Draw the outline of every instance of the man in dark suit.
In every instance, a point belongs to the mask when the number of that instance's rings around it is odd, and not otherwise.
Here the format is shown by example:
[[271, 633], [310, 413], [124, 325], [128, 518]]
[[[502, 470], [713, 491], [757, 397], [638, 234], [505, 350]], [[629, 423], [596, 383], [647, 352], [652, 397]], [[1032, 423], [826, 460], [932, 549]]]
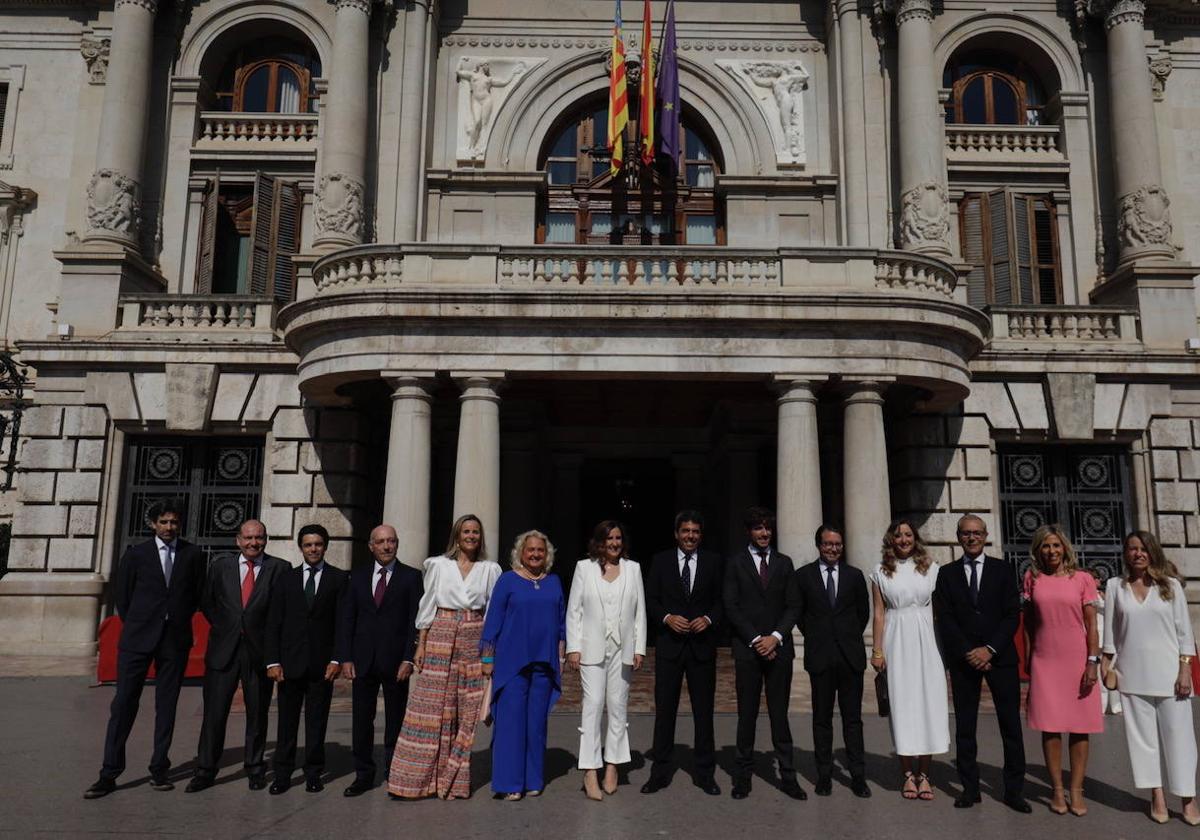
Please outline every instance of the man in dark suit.
[[651, 625], [658, 628], [655, 661], [655, 719], [651, 776], [640, 790], [649, 795], [669, 785], [677, 714], [683, 680], [686, 676], [695, 729], [695, 784], [710, 796], [721, 794], [714, 777], [715, 764], [714, 713], [716, 677], [716, 625], [723, 619], [721, 559], [715, 552], [699, 550], [704, 522], [699, 511], [684, 510], [675, 517], [676, 548], [656, 554], [645, 577], [646, 605]]
[[422, 574], [396, 560], [398, 537], [390, 525], [380, 525], [371, 532], [368, 545], [375, 560], [370, 566], [354, 570], [343, 593], [339, 619], [337, 649], [343, 678], [352, 679], [352, 745], [356, 774], [355, 781], [343, 791], [345, 796], [357, 796], [374, 787], [376, 765], [374, 759], [374, 722], [379, 692], [383, 692], [385, 715], [384, 741], [385, 753], [390, 761], [404, 717], [417, 637], [415, 620], [423, 589]]
[[264, 554], [267, 540], [265, 525], [256, 519], [241, 523], [236, 539], [240, 555], [219, 557], [210, 563], [201, 608], [211, 627], [205, 662], [206, 671], [203, 684], [204, 707], [196, 770], [185, 792], [198, 792], [213, 785], [224, 748], [226, 725], [237, 686], [241, 684], [246, 715], [244, 762], [250, 790], [266, 788], [265, 747], [273, 682], [267, 678], [264, 655], [267, 616], [272, 591], [290, 566], [281, 559]]
[[1018, 658], [1014, 643], [1021, 608], [1019, 588], [1013, 568], [1007, 561], [983, 555], [988, 535], [985, 523], [977, 515], [964, 515], [957, 524], [957, 535], [964, 556], [940, 569], [934, 593], [934, 613], [943, 653], [950, 675], [956, 723], [956, 764], [964, 790], [954, 803], [956, 808], [968, 808], [981, 801], [977, 757], [976, 729], [982, 681], [986, 679], [995, 707], [1004, 752], [1004, 802], [1018, 812], [1029, 813], [1032, 809], [1023, 796], [1025, 762], [1020, 715], [1020, 692]]
[[843, 562], [844, 538], [840, 528], [825, 524], [818, 528], [814, 539], [821, 559], [797, 569], [795, 574], [799, 599], [798, 625], [805, 639], [804, 666], [811, 679], [814, 747], [818, 775], [814, 792], [825, 797], [832, 793], [833, 742], [833, 706], [836, 698], [841, 714], [843, 738], [848, 758], [852, 792], [863, 799], [872, 795], [865, 781], [865, 757], [862, 716], [863, 678], [866, 662], [863, 634], [870, 617], [870, 606], [865, 578], [860, 570]]
[[115, 586], [116, 609], [123, 623], [118, 646], [117, 681], [106, 734], [103, 763], [98, 780], [83, 794], [88, 799], [103, 797], [115, 789], [117, 777], [124, 771], [126, 742], [136, 719], [141, 695], [151, 663], [156, 669], [154, 748], [149, 768], [153, 790], [168, 791], [174, 787], [166, 775], [170, 767], [169, 750], [172, 742], [178, 697], [192, 642], [192, 619], [199, 601], [204, 578], [205, 558], [199, 548], [178, 538], [181, 516], [178, 503], [162, 500], [150, 506], [146, 518], [155, 538], [128, 548], [118, 563]]
[[273, 759], [274, 778], [268, 793], [277, 795], [288, 791], [295, 762], [301, 706], [304, 710], [306, 749], [304, 767], [307, 791], [316, 793], [323, 789], [321, 778], [325, 763], [325, 740], [334, 680], [340, 672], [339, 662], [334, 658], [337, 611], [348, 573], [323, 562], [329, 540], [327, 529], [311, 523], [299, 529], [298, 540], [304, 564], [283, 574], [273, 590], [268, 612], [265, 646], [268, 677], [277, 683], [278, 735]]
[[772, 550], [771, 545], [775, 523], [774, 514], [765, 508], [753, 507], [747, 510], [744, 521], [749, 539], [748, 547], [725, 560], [723, 595], [726, 619], [731, 627], [738, 715], [736, 743], [736, 766], [732, 795], [736, 799], [744, 799], [750, 794], [755, 732], [761, 696], [765, 685], [772, 740], [778, 763], [782, 791], [794, 799], [807, 799], [806, 795], [797, 782], [793, 754], [793, 741], [787, 716], [790, 697], [794, 655], [792, 635], [798, 612], [793, 563], [789, 557]]

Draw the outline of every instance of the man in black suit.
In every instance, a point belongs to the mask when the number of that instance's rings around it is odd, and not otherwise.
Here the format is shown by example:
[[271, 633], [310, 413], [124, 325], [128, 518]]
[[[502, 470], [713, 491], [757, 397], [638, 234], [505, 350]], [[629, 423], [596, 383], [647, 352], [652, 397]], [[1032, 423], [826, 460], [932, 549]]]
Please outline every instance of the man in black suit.
[[699, 511], [684, 510], [675, 517], [676, 548], [656, 554], [645, 577], [646, 606], [652, 626], [659, 628], [656, 645], [655, 672], [655, 719], [651, 776], [640, 790], [649, 795], [669, 785], [677, 713], [685, 674], [695, 727], [695, 784], [710, 796], [721, 794], [714, 777], [715, 764], [714, 713], [716, 677], [716, 625], [722, 620], [721, 581], [721, 559], [715, 552], [699, 550], [704, 522]]
[[371, 532], [368, 545], [375, 560], [370, 566], [354, 570], [343, 592], [339, 621], [337, 648], [343, 678], [352, 679], [352, 745], [356, 774], [355, 781], [343, 791], [345, 796], [357, 796], [374, 787], [376, 765], [374, 759], [374, 722], [379, 692], [383, 692], [385, 714], [384, 747], [388, 760], [392, 756], [404, 717], [417, 637], [415, 620], [423, 589], [422, 574], [396, 560], [398, 538], [393, 527], [381, 524]]
[[755, 732], [761, 696], [765, 685], [772, 740], [778, 764], [782, 791], [794, 799], [807, 799], [806, 795], [797, 782], [788, 714], [794, 657], [792, 634], [798, 612], [793, 563], [789, 557], [771, 549], [775, 521], [774, 514], [765, 508], [753, 507], [747, 510], [744, 521], [749, 539], [748, 547], [725, 560], [723, 595], [726, 619], [731, 627], [738, 715], [735, 770], [732, 798], [743, 799], [750, 794]]
[[264, 654], [267, 616], [273, 588], [291, 566], [281, 559], [265, 554], [267, 538], [265, 526], [258, 520], [247, 520], [240, 525], [236, 540], [240, 555], [219, 557], [210, 563], [201, 608], [211, 627], [205, 662], [206, 670], [203, 685], [204, 707], [196, 770], [186, 789], [189, 793], [203, 790], [213, 785], [224, 748], [226, 725], [237, 686], [241, 684], [246, 715], [244, 762], [250, 790], [266, 788], [265, 747], [273, 682], [267, 678]]
[[1018, 812], [1029, 813], [1032, 809], [1023, 796], [1025, 762], [1020, 715], [1020, 690], [1017, 654], [1014, 641], [1021, 609], [1019, 588], [1014, 570], [1007, 561], [983, 555], [988, 533], [982, 518], [968, 514], [959, 519], [956, 532], [964, 556], [940, 569], [934, 593], [934, 615], [951, 681], [956, 724], [956, 764], [964, 790], [954, 803], [956, 808], [968, 808], [980, 801], [976, 732], [982, 681], [986, 679], [994, 702], [1003, 745], [1004, 765], [1004, 802]]
[[146, 518], [155, 538], [128, 548], [118, 563], [115, 586], [116, 609], [124, 624], [118, 644], [117, 681], [106, 734], [103, 763], [98, 780], [83, 794], [88, 799], [100, 798], [115, 790], [117, 777], [124, 771], [126, 742], [136, 719], [141, 695], [151, 663], [156, 669], [154, 748], [149, 768], [153, 790], [168, 791], [174, 787], [166, 775], [170, 767], [169, 750], [172, 742], [178, 697], [192, 643], [192, 619], [199, 601], [204, 578], [205, 557], [199, 548], [178, 538], [181, 516], [178, 503], [162, 500], [150, 506]]
[[870, 617], [870, 606], [865, 578], [860, 570], [844, 562], [844, 539], [840, 528], [824, 524], [817, 529], [814, 540], [821, 559], [797, 569], [795, 574], [799, 599], [798, 625], [805, 639], [804, 668], [809, 674], [812, 692], [814, 747], [818, 776], [814, 792], [825, 797], [832, 793], [833, 742], [833, 706], [836, 698], [841, 714], [843, 738], [848, 758], [852, 792], [863, 799], [872, 795], [865, 781], [865, 757], [862, 716], [863, 678], [866, 662], [863, 634]]
[[329, 540], [327, 529], [311, 523], [299, 529], [298, 541], [305, 562], [300, 566], [283, 574], [273, 590], [268, 612], [265, 651], [268, 677], [277, 683], [278, 731], [276, 748], [273, 756], [274, 778], [268, 793], [277, 795], [288, 791], [295, 762], [298, 732], [302, 705], [304, 710], [306, 748], [304, 767], [307, 791], [316, 793], [323, 789], [321, 778], [325, 762], [325, 739], [334, 681], [341, 670], [334, 656], [337, 611], [348, 573], [323, 562]]

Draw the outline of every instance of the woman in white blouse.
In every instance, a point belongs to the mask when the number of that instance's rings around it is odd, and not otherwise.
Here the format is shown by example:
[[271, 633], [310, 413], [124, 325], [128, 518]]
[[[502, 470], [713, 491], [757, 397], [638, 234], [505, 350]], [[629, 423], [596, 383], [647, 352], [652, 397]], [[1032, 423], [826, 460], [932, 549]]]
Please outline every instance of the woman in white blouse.
[[1195, 800], [1197, 751], [1190, 700], [1192, 689], [1190, 664], [1196, 648], [1180, 574], [1167, 558], [1156, 538], [1148, 532], [1136, 531], [1125, 537], [1123, 556], [1127, 575], [1113, 577], [1107, 582], [1104, 641], [1105, 674], [1114, 671], [1123, 701], [1126, 737], [1136, 787], [1151, 789], [1150, 819], [1165, 824], [1169, 817], [1162, 784], [1160, 756], [1165, 760], [1170, 790], [1182, 799], [1182, 819], [1190, 825], [1200, 825], [1200, 811]]
[[501, 570], [498, 564], [488, 560], [482, 525], [478, 517], [468, 513], [455, 521], [445, 553], [424, 560], [424, 591], [415, 621], [419, 636], [414, 665], [419, 676], [407, 704], [404, 722], [391, 763], [388, 781], [389, 795], [400, 798], [422, 798], [434, 795], [447, 799], [470, 796], [470, 756], [485, 685], [479, 649], [486, 607]]
[[[618, 784], [617, 765], [631, 761], [627, 728], [627, 701], [632, 672], [641, 668], [646, 646], [646, 621], [642, 580], [639, 564], [626, 558], [625, 528], [612, 519], [597, 524], [589, 544], [589, 557], [577, 564], [568, 600], [566, 622], [567, 663], [582, 674], [582, 718], [578, 768], [584, 770], [584, 788], [588, 798], [599, 801], [603, 798], [597, 771], [605, 766], [604, 793], [615, 794]], [[607, 705], [608, 720], [602, 738], [601, 719]]]

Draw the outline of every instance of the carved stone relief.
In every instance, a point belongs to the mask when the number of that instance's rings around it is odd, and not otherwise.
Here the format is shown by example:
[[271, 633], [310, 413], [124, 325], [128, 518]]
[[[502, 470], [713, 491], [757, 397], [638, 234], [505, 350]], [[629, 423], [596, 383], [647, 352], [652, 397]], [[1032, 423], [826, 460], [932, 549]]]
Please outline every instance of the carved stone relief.
[[315, 204], [315, 218], [318, 231], [322, 233], [344, 234], [361, 241], [364, 221], [364, 186], [362, 182], [341, 173], [333, 173], [322, 176], [317, 188]]
[[484, 58], [463, 56], [455, 67], [458, 87], [458, 116], [457, 159], [461, 162], [480, 163], [484, 160], [487, 144], [499, 110], [512, 92], [531, 71], [545, 62], [546, 58]]
[[1120, 197], [1117, 227], [1119, 239], [1124, 248], [1138, 248], [1150, 246], [1167, 246], [1174, 250], [1171, 240], [1173, 230], [1170, 213], [1170, 200], [1165, 190], [1160, 185], [1143, 185], [1132, 192]]
[[1171, 54], [1164, 54], [1149, 60], [1149, 68], [1152, 78], [1152, 85], [1154, 100], [1158, 102], [1165, 101], [1165, 84], [1173, 68]]
[[947, 251], [950, 223], [948, 192], [943, 185], [933, 182], [924, 182], [907, 190], [902, 196], [900, 227], [901, 247], [907, 250], [919, 250], [931, 247]]
[[123, 173], [110, 169], [99, 169], [93, 174], [87, 189], [87, 220], [89, 230], [114, 232], [136, 239], [140, 221], [140, 188], [137, 182]]
[[806, 161], [806, 145], [804, 111], [804, 93], [808, 88], [810, 75], [799, 60], [770, 61], [740, 60], [718, 60], [716, 64], [733, 76], [751, 97], [768, 123], [776, 152], [777, 166], [802, 166]]
[[86, 35], [81, 41], [80, 50], [88, 71], [89, 83], [93, 85], [100, 85], [105, 83], [108, 64], [111, 40], [107, 38], [98, 38]]

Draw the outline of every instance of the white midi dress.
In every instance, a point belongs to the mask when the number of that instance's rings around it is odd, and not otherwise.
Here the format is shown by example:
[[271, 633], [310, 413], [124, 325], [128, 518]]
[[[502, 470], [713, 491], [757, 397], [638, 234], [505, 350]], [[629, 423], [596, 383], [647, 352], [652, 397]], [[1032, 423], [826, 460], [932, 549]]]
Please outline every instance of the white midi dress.
[[898, 561], [894, 574], [890, 578], [878, 566], [870, 578], [879, 589], [886, 608], [883, 644], [891, 712], [889, 721], [896, 754], [906, 756], [941, 754], [949, 751], [948, 693], [944, 664], [937, 644], [933, 622], [932, 599], [938, 571], [938, 564], [933, 564], [921, 575], [911, 560]]

